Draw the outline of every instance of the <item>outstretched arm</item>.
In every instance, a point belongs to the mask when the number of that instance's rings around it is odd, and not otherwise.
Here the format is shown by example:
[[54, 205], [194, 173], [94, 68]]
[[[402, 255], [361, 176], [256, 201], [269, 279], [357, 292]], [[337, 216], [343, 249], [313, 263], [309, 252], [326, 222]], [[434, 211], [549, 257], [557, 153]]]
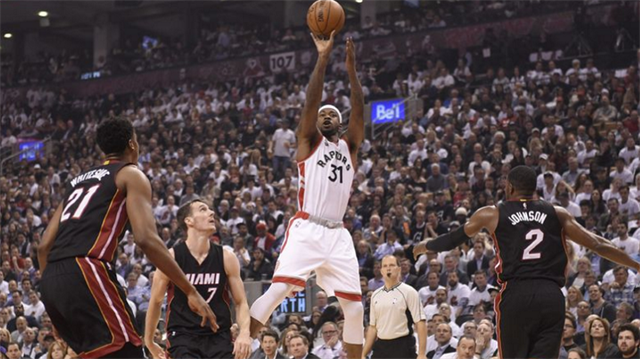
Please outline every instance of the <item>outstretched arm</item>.
[[249, 357], [251, 353], [250, 322], [251, 322], [249, 308], [244, 287], [240, 273], [240, 268], [238, 258], [231, 252], [224, 249], [224, 265], [228, 280], [231, 295], [234, 301], [236, 314], [236, 319], [239, 326], [239, 334], [234, 343], [234, 348], [233, 353], [235, 359], [245, 359]]
[[636, 270], [640, 270], [640, 264], [632, 259], [625, 251], [619, 249], [609, 241], [602, 237], [590, 232], [578, 223], [572, 215], [562, 207], [555, 206], [556, 212], [563, 227], [564, 232], [568, 238], [579, 244], [584, 246], [590, 249], [599, 255], [612, 261]]
[[355, 46], [351, 37], [347, 38], [346, 47], [347, 56], [346, 61], [346, 66], [349, 78], [351, 94], [350, 98], [351, 106], [351, 112], [346, 136], [349, 144], [351, 153], [357, 153], [358, 149], [364, 138], [364, 97], [361, 85], [357, 75], [355, 56]]
[[151, 185], [146, 176], [138, 169], [132, 166], [128, 166], [121, 169], [116, 178], [117, 187], [125, 189], [127, 194], [126, 208], [133, 231], [135, 242], [147, 256], [149, 260], [171, 280], [187, 296], [190, 309], [203, 318], [202, 325], [208, 324], [213, 331], [217, 331], [218, 327], [214, 314], [208, 305], [185, 276], [183, 272], [169, 252], [157, 232], [151, 204]]
[[413, 251], [415, 259], [422, 254], [427, 252], [427, 250], [439, 252], [451, 250], [462, 244], [469, 238], [474, 236], [482, 230], [485, 229], [493, 233], [498, 225], [499, 215], [498, 209], [494, 206], [487, 206], [476, 211], [466, 223], [466, 224], [451, 232], [439, 236], [433, 240], [429, 239], [424, 240], [414, 247]]
[[301, 160], [305, 158], [310, 154], [312, 147], [319, 139], [320, 133], [317, 127], [318, 110], [322, 99], [325, 71], [330, 59], [330, 53], [332, 49], [334, 36], [335, 32], [333, 32], [328, 40], [321, 39], [312, 33], [311, 35], [318, 51], [318, 58], [306, 91], [306, 98], [302, 112], [301, 121], [297, 129], [297, 140], [298, 144], [297, 159]]
[[47, 264], [48, 255], [52, 247], [53, 247], [54, 241], [58, 231], [59, 223], [61, 216], [62, 209], [63, 204], [61, 203], [56, 210], [49, 223], [42, 237], [42, 239], [38, 247], [38, 257], [39, 269], [41, 273], [43, 273]]
[[151, 295], [145, 321], [145, 329], [144, 341], [151, 354], [152, 358], [156, 359], [159, 358], [164, 359], [164, 351], [158, 344], [154, 342], [154, 334], [158, 324], [161, 312], [161, 306], [170, 280], [159, 269], [155, 273], [151, 289]]

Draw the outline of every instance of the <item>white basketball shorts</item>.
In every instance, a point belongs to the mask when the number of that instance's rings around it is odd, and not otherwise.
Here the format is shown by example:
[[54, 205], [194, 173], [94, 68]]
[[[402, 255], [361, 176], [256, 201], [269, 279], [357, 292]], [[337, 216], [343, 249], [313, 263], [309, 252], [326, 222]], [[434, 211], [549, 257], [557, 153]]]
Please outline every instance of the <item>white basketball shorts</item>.
[[315, 270], [318, 284], [328, 295], [355, 301], [361, 300], [361, 293], [359, 277], [359, 267], [353, 242], [350, 233], [342, 227], [332, 229], [307, 220], [308, 214], [299, 211], [290, 221], [276, 266], [272, 282], [281, 282], [295, 285], [294, 291], [303, 290], [311, 272]]

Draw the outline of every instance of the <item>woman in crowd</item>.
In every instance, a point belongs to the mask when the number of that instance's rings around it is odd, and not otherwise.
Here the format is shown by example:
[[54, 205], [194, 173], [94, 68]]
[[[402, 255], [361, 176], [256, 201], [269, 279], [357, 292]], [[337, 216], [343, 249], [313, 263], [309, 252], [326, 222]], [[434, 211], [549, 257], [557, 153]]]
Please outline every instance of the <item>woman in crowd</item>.
[[610, 342], [610, 325], [607, 320], [599, 317], [596, 317], [590, 321], [590, 325], [588, 325], [585, 331], [585, 343], [581, 349], [584, 349], [588, 358], [595, 359], [599, 359], [618, 358], [618, 350], [616, 345]]

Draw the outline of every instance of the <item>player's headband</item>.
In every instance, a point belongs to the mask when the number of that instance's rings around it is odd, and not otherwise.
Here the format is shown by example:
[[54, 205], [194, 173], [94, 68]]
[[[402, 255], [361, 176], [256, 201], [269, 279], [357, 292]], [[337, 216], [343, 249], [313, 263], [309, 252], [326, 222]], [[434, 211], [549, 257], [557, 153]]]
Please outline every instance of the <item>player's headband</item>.
[[338, 108], [332, 105], [328, 104], [319, 108], [318, 113], [319, 113], [324, 110], [329, 109], [334, 110], [338, 115], [340, 123], [342, 123], [342, 115]]

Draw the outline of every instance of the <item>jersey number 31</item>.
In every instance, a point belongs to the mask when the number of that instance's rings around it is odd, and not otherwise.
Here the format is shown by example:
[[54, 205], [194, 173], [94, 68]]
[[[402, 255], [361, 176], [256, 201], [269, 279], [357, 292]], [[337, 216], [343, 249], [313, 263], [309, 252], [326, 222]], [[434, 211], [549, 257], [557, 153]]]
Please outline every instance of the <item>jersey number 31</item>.
[[339, 178], [339, 183], [343, 183], [343, 166], [337, 166], [332, 164], [331, 166], [332, 170], [330, 177], [329, 175], [329, 180], [333, 182], [336, 182]]

